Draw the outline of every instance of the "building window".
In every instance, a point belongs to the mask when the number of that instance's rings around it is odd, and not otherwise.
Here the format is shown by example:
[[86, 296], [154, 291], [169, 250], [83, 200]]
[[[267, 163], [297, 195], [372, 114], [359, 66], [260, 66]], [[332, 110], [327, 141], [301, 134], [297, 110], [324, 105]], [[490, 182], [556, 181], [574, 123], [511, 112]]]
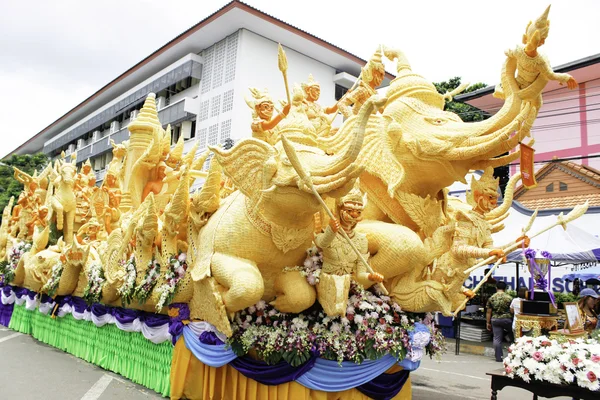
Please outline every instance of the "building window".
[[213, 73], [212, 86], [213, 89], [221, 86], [223, 78], [223, 74], [225, 58], [226, 48], [226, 40], [223, 40], [216, 44], [215, 55], [214, 69]]
[[213, 65], [214, 51], [214, 46], [212, 46], [203, 52], [202, 55], [204, 62], [202, 74], [201, 92], [205, 93], [209, 91], [211, 87], [211, 82]]
[[177, 143], [181, 134], [181, 127], [179, 126], [173, 126], [171, 132], [171, 144], [174, 145]]
[[238, 33], [236, 33], [227, 38], [227, 53], [224, 82], [227, 83], [233, 81], [235, 78], [236, 60], [238, 40]]
[[192, 122], [190, 135], [190, 139], [195, 137], [196, 135], [196, 120], [195, 120], [193, 121]]
[[200, 112], [200, 121], [204, 121], [204, 120], [208, 119], [209, 111], [209, 100], [206, 100], [201, 103]]
[[347, 88], [341, 86], [336, 84], [335, 87], [335, 99], [338, 101], [345, 95], [348, 90]]
[[232, 110], [233, 108], [233, 98], [234, 90], [232, 89], [225, 92], [224, 92], [223, 96], [222, 113], [224, 113]]
[[562, 191], [566, 191], [568, 190], [568, 186], [567, 184], [563, 182], [559, 182], [559, 190]]
[[201, 128], [199, 132], [199, 147], [200, 149], [204, 149], [206, 147], [207, 135], [208, 128]]
[[227, 120], [222, 122], [221, 125], [221, 129], [219, 142], [222, 143], [227, 139], [231, 137], [231, 125], [232, 121], [233, 120], [229, 119]]
[[219, 115], [220, 109], [221, 95], [217, 95], [212, 98], [211, 103], [211, 109], [210, 118], [215, 117]]
[[209, 127], [208, 134], [208, 145], [210, 146], [214, 146], [217, 144], [218, 140], [218, 124], [214, 124]]
[[549, 193], [554, 191], [554, 183], [552, 183], [546, 186], [546, 192], [548, 192]]

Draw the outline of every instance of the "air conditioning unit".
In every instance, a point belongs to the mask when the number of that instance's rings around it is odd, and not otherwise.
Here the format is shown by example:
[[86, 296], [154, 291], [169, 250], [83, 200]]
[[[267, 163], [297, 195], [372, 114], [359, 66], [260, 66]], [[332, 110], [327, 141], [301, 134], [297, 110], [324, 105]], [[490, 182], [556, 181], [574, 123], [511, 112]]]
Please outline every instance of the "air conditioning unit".
[[118, 132], [120, 129], [120, 123], [117, 121], [112, 121], [110, 127], [110, 133], [112, 134]]
[[102, 138], [102, 133], [99, 131], [94, 131], [92, 137], [94, 143]]
[[77, 149], [80, 149], [86, 145], [86, 141], [83, 139], [78, 139], [77, 142]]
[[76, 151], [76, 146], [75, 144], [71, 144], [68, 146], [67, 153], [70, 154]]
[[131, 110], [130, 117], [130, 121], [132, 121], [136, 119], [138, 115], [139, 111], [140, 110], [133, 110], [132, 112]]
[[159, 110], [163, 108], [167, 105], [166, 98], [163, 96], [159, 96], [156, 101], [157, 107]]

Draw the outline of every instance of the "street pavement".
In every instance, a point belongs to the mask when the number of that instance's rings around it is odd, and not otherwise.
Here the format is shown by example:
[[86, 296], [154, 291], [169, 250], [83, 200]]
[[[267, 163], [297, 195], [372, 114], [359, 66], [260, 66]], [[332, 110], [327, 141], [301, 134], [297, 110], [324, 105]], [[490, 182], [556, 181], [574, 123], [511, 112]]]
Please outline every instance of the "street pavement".
[[[163, 398], [158, 394], [138, 385], [120, 376], [107, 371], [40, 342], [27, 335], [20, 334], [0, 326], [0, 400], [16, 399], [23, 400], [98, 400], [121, 399], [134, 400]], [[458, 356], [446, 353], [440, 362], [428, 358], [424, 359], [419, 369], [411, 374], [413, 389], [413, 400], [447, 400], [490, 399], [490, 380], [484, 373], [500, 368], [501, 364], [488, 357], [467, 354]], [[531, 393], [520, 389], [506, 388], [498, 393], [498, 400], [528, 400], [532, 398]]]

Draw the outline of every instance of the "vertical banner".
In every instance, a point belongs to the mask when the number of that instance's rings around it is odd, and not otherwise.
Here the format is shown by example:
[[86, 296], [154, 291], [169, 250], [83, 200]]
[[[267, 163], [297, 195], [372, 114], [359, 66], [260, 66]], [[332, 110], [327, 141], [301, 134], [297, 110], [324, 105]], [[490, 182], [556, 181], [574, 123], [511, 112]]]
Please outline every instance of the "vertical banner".
[[522, 177], [522, 182], [524, 186], [528, 189], [536, 187], [537, 183], [535, 179], [534, 160], [534, 154], [535, 150], [531, 147], [522, 143], [520, 145], [520, 169]]

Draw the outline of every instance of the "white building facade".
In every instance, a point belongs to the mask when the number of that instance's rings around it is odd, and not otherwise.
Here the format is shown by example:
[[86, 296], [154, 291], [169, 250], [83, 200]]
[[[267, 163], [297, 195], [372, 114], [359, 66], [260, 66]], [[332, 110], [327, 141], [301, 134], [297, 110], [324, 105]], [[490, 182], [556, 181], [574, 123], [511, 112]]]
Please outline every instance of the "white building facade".
[[[278, 108], [280, 99], [286, 98], [283, 78], [277, 63], [278, 41], [284, 46], [288, 61], [288, 79], [291, 91], [295, 83], [307, 82], [309, 73], [322, 85], [320, 103], [325, 106], [333, 105], [353, 83], [366, 61], [240, 2], [233, 1], [173, 40], [121, 75], [8, 155], [42, 151], [53, 158], [59, 157], [63, 150], [67, 155], [77, 152], [77, 164], [90, 160], [100, 183], [112, 156], [112, 142], [119, 143], [129, 138], [127, 126], [137, 115], [148, 93], [156, 93], [159, 117], [164, 126], [171, 125], [173, 146], [182, 136], [185, 142], [184, 149], [186, 153], [198, 142], [198, 155], [208, 147], [231, 139], [235, 142], [251, 135], [250, 125], [252, 112], [243, 98], [249, 95], [248, 88], [268, 89]], [[388, 74], [383, 82], [385, 86], [394, 77]]]

